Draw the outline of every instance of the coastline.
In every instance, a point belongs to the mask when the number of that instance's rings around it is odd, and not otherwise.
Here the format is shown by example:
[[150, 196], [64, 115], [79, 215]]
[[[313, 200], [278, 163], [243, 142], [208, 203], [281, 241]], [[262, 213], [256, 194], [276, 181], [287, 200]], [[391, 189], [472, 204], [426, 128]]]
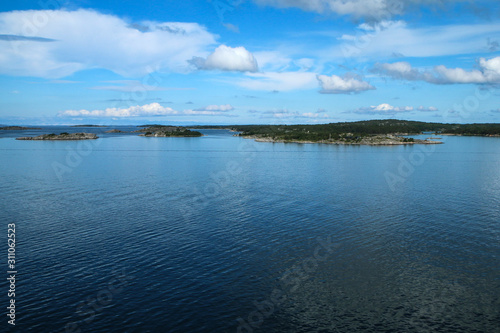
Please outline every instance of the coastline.
[[337, 140], [327, 140], [313, 141], [303, 140], [305, 141], [297, 140], [290, 140], [273, 139], [269, 137], [262, 137], [251, 135], [247, 136], [241, 136], [242, 138], [247, 139], [252, 139], [258, 142], [286, 143], [314, 144], [322, 144], [345, 145], [359, 145], [382, 146], [403, 145], [426, 144], [443, 144], [443, 142], [441, 141], [421, 140], [417, 139], [411, 142], [407, 141], [400, 141], [394, 136], [380, 136], [364, 138], [357, 142], [353, 142]]
[[94, 140], [99, 138], [96, 134], [92, 133], [62, 133], [58, 135], [54, 134], [45, 134], [34, 137], [19, 137], [15, 139], [17, 140], [21, 140], [42, 141], [48, 141], [63, 140], [67, 141], [74, 140]]

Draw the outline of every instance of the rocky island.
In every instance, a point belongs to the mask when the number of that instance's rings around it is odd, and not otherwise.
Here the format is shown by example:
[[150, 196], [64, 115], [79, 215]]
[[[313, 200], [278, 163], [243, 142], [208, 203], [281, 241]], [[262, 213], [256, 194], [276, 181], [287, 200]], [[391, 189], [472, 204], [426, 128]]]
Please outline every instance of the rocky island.
[[37, 130], [42, 128], [29, 127], [15, 126], [14, 126], [8, 126], [4, 127], [0, 127], [0, 130]]
[[156, 125], [146, 127], [134, 132], [141, 132], [140, 136], [151, 137], [199, 137], [204, 135], [197, 131], [192, 131], [184, 127], [174, 126]]
[[113, 130], [109, 130], [104, 133], [126, 133], [126, 132], [116, 129], [111, 129]]
[[68, 133], [64, 132], [58, 135], [53, 133], [51, 134], [44, 134], [39, 136], [33, 137], [20, 137], [15, 139], [18, 140], [89, 140], [98, 139], [97, 135], [93, 133]]
[[389, 145], [400, 145], [423, 144], [442, 144], [443, 142], [439, 141], [425, 140], [409, 138], [390, 134], [386, 135], [355, 136], [351, 133], [346, 133], [348, 134], [338, 136], [339, 138], [313, 141], [307, 140], [287, 140], [268, 137], [248, 136], [243, 135], [242, 137], [248, 139], [254, 139], [258, 142], [268, 142], [291, 143], [317, 143], [343, 145], [372, 145], [376, 146]]

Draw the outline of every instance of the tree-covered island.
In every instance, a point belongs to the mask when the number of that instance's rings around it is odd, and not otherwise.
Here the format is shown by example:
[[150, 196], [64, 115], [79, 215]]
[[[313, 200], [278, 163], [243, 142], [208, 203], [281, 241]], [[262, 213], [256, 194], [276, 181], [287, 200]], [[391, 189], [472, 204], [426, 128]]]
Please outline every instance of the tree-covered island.
[[141, 129], [134, 132], [141, 132], [140, 136], [151, 137], [199, 137], [204, 135], [197, 131], [192, 131], [185, 127], [176, 126], [160, 125], [154, 125], [150, 126], [140, 125]]

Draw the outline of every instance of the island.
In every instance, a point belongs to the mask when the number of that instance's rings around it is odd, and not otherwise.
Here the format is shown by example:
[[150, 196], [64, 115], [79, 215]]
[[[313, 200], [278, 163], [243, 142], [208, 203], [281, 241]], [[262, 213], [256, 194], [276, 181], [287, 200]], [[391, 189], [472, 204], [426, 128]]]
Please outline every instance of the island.
[[[144, 133], [139, 136], [152, 137], [199, 137], [204, 135], [197, 131], [192, 131], [185, 127], [164, 125], [155, 125], [146, 127], [134, 132], [140, 132]], [[138, 127], [143, 127], [142, 125]]]
[[88, 124], [84, 124], [82, 125], [73, 125], [70, 127], [98, 127], [96, 128], [105, 127], [109, 127], [105, 125], [96, 125]]
[[3, 127], [0, 127], [0, 130], [38, 130], [42, 128], [39, 128], [31, 127], [13, 126], [7, 126]]
[[324, 140], [299, 140], [281, 139], [274, 137], [263, 137], [251, 135], [252, 136], [243, 135], [242, 137], [246, 139], [254, 139], [258, 142], [267, 142], [290, 143], [318, 143], [344, 145], [396, 145], [419, 144], [441, 144], [444, 142], [438, 141], [433, 141], [428, 139], [424, 140], [404, 137], [396, 135], [374, 135], [356, 136], [352, 133], [344, 133], [346, 134], [341, 134], [337, 137]]
[[126, 133], [126, 132], [116, 129], [111, 129], [113, 130], [109, 130], [104, 133]]
[[44, 134], [39, 136], [33, 137], [21, 137], [15, 139], [17, 140], [89, 140], [98, 139], [97, 135], [93, 133], [69, 133], [63, 132], [58, 135], [53, 133], [51, 134]]

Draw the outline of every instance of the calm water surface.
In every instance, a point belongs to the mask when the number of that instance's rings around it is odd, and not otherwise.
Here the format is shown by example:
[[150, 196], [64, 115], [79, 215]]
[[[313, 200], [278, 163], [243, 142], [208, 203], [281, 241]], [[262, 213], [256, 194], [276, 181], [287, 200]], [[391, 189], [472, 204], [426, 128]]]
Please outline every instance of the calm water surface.
[[[229, 131], [205, 130], [202, 138], [146, 138], [128, 134], [101, 134], [97, 141], [15, 141], [14, 136], [81, 130], [61, 127], [26, 132], [0, 132], [1, 219], [6, 230], [8, 223], [16, 223], [17, 244], [16, 329], [21, 332], [220, 332], [500, 332], [500, 138], [444, 137], [445, 145], [380, 147], [258, 143], [235, 137]], [[93, 128], [84, 130], [100, 133], [103, 129]], [[5, 307], [9, 299], [3, 294], [2, 303]]]

